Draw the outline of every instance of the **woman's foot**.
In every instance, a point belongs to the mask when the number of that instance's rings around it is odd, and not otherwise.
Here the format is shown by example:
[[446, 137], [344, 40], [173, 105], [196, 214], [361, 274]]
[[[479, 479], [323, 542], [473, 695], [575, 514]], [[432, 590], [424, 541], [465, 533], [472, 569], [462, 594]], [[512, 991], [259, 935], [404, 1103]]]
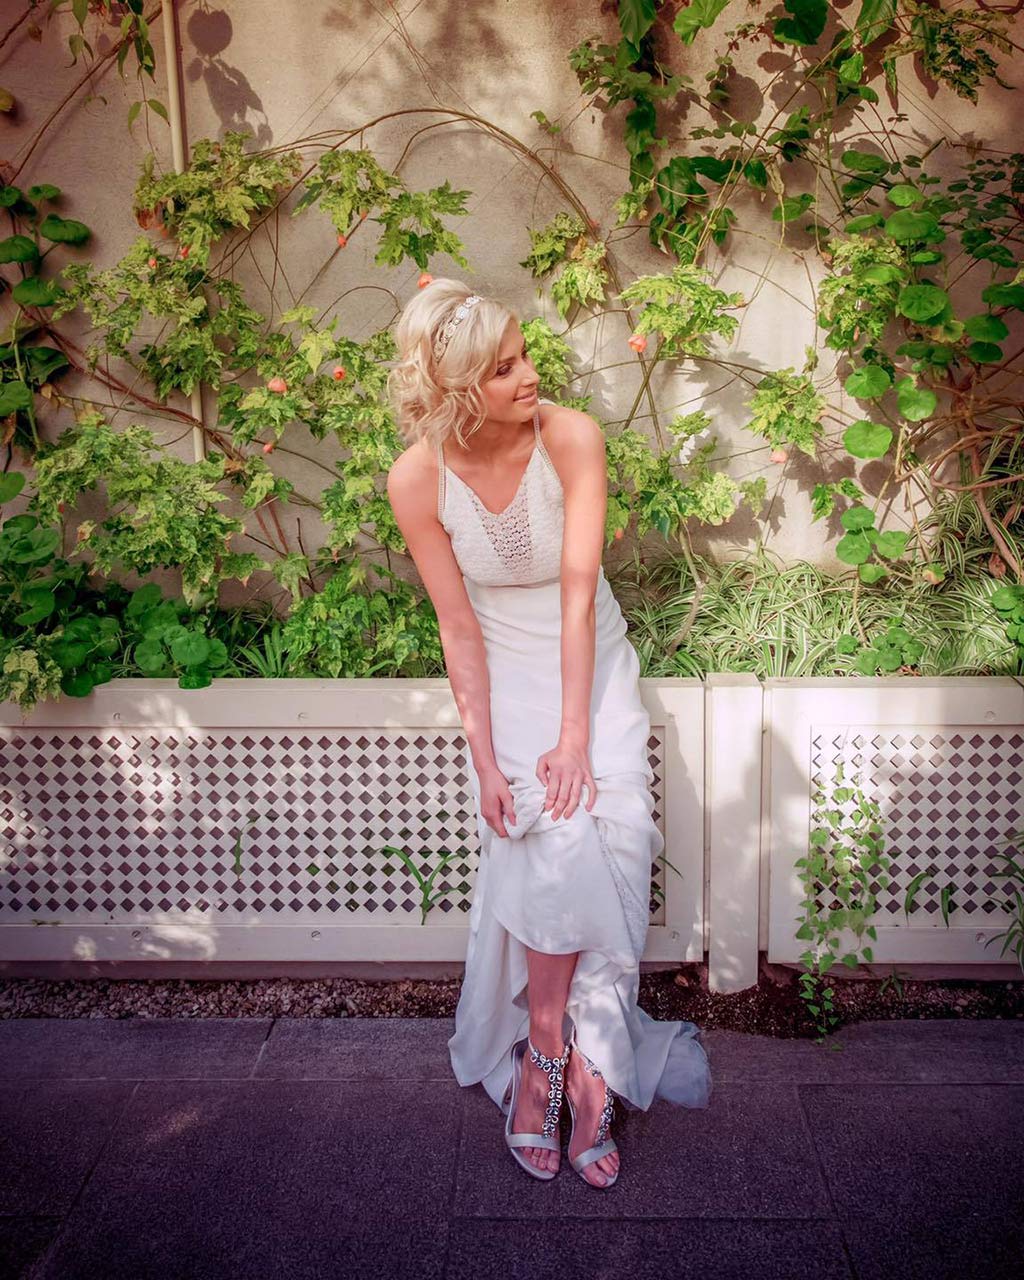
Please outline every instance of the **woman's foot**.
[[[586, 1068], [582, 1053], [574, 1050], [569, 1061], [566, 1078], [566, 1090], [571, 1096], [576, 1112], [576, 1123], [568, 1153], [571, 1160], [596, 1144], [596, 1139], [604, 1106], [606, 1085], [603, 1077], [592, 1075]], [[617, 1173], [619, 1166], [619, 1153], [615, 1151], [582, 1168], [582, 1175], [595, 1186], [602, 1186]]]
[[[549, 1095], [550, 1084], [547, 1072], [533, 1062], [528, 1047], [523, 1059], [522, 1075], [512, 1127], [512, 1133], [525, 1132], [541, 1135], [550, 1100]], [[522, 1147], [521, 1152], [537, 1169], [557, 1172], [560, 1161], [560, 1152], [536, 1147]], [[553, 1058], [562, 1056], [563, 1048], [555, 1048], [545, 1042], [536, 1046], [543, 1055], [547, 1049]], [[557, 1128], [553, 1137], [558, 1135]]]

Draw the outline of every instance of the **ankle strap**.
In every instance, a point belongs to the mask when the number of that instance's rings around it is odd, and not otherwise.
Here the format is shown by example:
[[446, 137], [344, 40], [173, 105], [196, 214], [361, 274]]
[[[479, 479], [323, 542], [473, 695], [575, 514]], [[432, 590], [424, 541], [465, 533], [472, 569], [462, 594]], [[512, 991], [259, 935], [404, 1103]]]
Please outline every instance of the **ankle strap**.
[[548, 1075], [549, 1081], [548, 1103], [541, 1132], [544, 1137], [551, 1138], [557, 1131], [563, 1093], [564, 1070], [570, 1054], [570, 1043], [565, 1043], [563, 1055], [559, 1058], [548, 1058], [537, 1050], [528, 1035], [527, 1041], [532, 1062]]
[[565, 1043], [563, 1054], [560, 1058], [549, 1058], [542, 1054], [533, 1044], [532, 1040], [528, 1035], [527, 1042], [532, 1062], [550, 1075], [553, 1071], [563, 1072], [570, 1054], [570, 1043]]

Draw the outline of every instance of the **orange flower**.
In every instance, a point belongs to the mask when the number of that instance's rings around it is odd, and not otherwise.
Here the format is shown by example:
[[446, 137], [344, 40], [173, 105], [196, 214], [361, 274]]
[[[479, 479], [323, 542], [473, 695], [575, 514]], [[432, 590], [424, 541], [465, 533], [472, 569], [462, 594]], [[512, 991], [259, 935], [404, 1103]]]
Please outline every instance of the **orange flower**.
[[346, 377], [346, 370], [341, 366], [335, 366], [332, 372], [332, 376], [335, 381], [340, 381]]
[[269, 391], [279, 394], [284, 394], [288, 391], [288, 387], [284, 378], [280, 376], [275, 376], [268, 381], [267, 386]]
[[418, 279], [417, 286], [421, 289], [433, 282], [434, 277], [429, 272], [422, 272]]
[[633, 333], [627, 343], [636, 352], [641, 353], [647, 348], [647, 340], [645, 336], [639, 333]]
[[346, 247], [348, 240], [346, 235], [340, 232], [337, 238], [338, 245], [342, 248]]
[[275, 442], [271, 441], [263, 444], [263, 452], [266, 454], [272, 453], [275, 447]]
[[783, 448], [779, 447], [772, 450], [770, 454], [770, 460], [775, 463], [785, 463], [788, 459], [788, 452]]

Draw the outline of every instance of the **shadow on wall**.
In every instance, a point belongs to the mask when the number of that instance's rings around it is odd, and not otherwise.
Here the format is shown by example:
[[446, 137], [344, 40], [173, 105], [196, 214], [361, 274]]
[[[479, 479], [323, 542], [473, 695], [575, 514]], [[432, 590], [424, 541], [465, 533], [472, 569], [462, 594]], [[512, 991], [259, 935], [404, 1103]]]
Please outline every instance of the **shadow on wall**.
[[223, 131], [248, 131], [254, 135], [253, 147], [260, 148], [270, 145], [273, 135], [261, 100], [243, 74], [223, 60], [221, 54], [230, 44], [233, 32], [232, 21], [226, 12], [205, 7], [193, 11], [188, 20], [187, 31], [196, 52], [185, 73], [190, 82], [204, 81], [213, 108], [221, 122]]

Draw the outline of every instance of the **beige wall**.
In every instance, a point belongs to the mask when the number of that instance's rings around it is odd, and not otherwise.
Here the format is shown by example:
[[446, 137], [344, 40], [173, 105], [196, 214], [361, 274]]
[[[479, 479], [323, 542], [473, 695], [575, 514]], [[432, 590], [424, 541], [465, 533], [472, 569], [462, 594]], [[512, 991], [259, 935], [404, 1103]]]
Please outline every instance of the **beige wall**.
[[[587, 105], [566, 58], [572, 45], [590, 34], [616, 39], [615, 6], [535, 0], [474, 0], [457, 4], [431, 0], [363, 4], [308, 0], [224, 0], [208, 5], [182, 0], [178, 4], [187, 131], [192, 139], [248, 127], [261, 145], [285, 146], [324, 131], [346, 130], [385, 114], [415, 107], [451, 107], [481, 116], [537, 150], [579, 194], [605, 231], [613, 220], [612, 203], [628, 186], [621, 128], [625, 105], [607, 114]], [[471, 217], [454, 221], [475, 271], [467, 277], [478, 291], [501, 294], [528, 316], [540, 307], [560, 329], [557, 315], [518, 264], [530, 248], [527, 229], [545, 222], [565, 204], [542, 170], [468, 123], [415, 132], [445, 118], [440, 114], [393, 118], [365, 132], [365, 143], [387, 168], [398, 163], [413, 188], [444, 181], [469, 189]], [[658, 370], [654, 382], [664, 417], [703, 405], [711, 412], [726, 468], [737, 480], [766, 475], [771, 506], [757, 520], [744, 508], [720, 529], [693, 528], [695, 546], [723, 558], [745, 554], [760, 538], [782, 558], [806, 558], [833, 568], [838, 525], [812, 524], [808, 503], [815, 483], [856, 471], [841, 448], [817, 463], [794, 451], [785, 469], [771, 463], [761, 442], [743, 431], [749, 387], [724, 365], [690, 362]], [[18, 182], [53, 181], [69, 193], [62, 212], [88, 222], [97, 233], [88, 255], [112, 263], [139, 232], [131, 213], [131, 194], [142, 157], [153, 146], [163, 165], [171, 164], [168, 131], [159, 121], [126, 132], [126, 110], [139, 93], [109, 69], [95, 83], [108, 102], [74, 100]], [[816, 339], [810, 302], [821, 266], [778, 243], [778, 225], [750, 197], [736, 202], [742, 225], [709, 263], [721, 286], [751, 296], [733, 345], [720, 357], [767, 371], [803, 363], [805, 348]], [[340, 331], [356, 337], [390, 322], [415, 288], [416, 266], [384, 271], [372, 265], [373, 238], [360, 234], [341, 255], [326, 219], [315, 213], [281, 221], [280, 249], [289, 282], [278, 290], [278, 306], [288, 306], [328, 264], [306, 299], [326, 307], [336, 303]], [[991, 87], [976, 107], [917, 79], [903, 62], [899, 131], [908, 151], [920, 151], [939, 136], [1011, 150], [1019, 143], [1020, 94]], [[68, 14], [47, 25], [39, 43], [20, 30], [4, 48], [0, 82], [19, 100], [16, 118], [0, 118], [0, 145], [9, 160], [82, 72], [67, 65]], [[611, 423], [628, 411], [639, 377], [622, 315], [579, 316], [572, 335], [581, 370], [607, 365], [580, 384], [594, 393], [594, 413]], [[338, 450], [295, 427], [273, 459], [300, 491], [317, 497], [328, 480], [325, 472], [287, 454], [288, 445], [331, 466]], [[762, 92], [779, 58], [765, 43], [744, 52], [735, 103], [760, 105], [763, 120], [783, 102], [781, 84]], [[615, 233], [612, 246], [623, 280], [672, 266], [642, 235]], [[664, 48], [673, 66], [700, 81], [722, 36], [703, 32], [689, 50], [672, 39]], [[308, 511], [285, 507], [281, 520], [293, 542], [298, 514], [306, 550], [316, 545], [321, 530]], [[183, 458], [191, 457], [190, 435], [171, 423], [152, 421], [155, 431]], [[851, 144], [891, 117], [894, 106], [885, 99], [849, 133]], [[278, 591], [259, 574], [248, 586], [223, 588], [224, 602]], [[693, 110], [666, 123], [685, 150], [695, 148], [681, 136], [707, 119]], [[269, 304], [253, 262], [240, 268], [257, 307]], [[156, 96], [168, 102], [159, 23], [153, 31], [158, 60]], [[553, 140], [529, 116], [538, 107], [564, 128]], [[865, 488], [876, 493], [887, 468], [874, 463], [860, 474]], [[902, 496], [884, 519], [887, 528], [906, 523]], [[853, 409], [835, 380], [828, 391], [837, 407]], [[255, 249], [264, 270], [271, 263], [268, 241], [261, 237]], [[786, 182], [798, 192], [808, 176], [791, 167]], [[433, 261], [433, 274], [460, 274], [449, 260]], [[146, 416], [127, 408], [115, 421], [146, 421]], [[80, 511], [91, 516], [101, 504], [87, 494]], [[234, 550], [261, 549], [237, 537]], [[50, 436], [67, 422], [47, 421]], [[819, 377], [830, 373], [824, 351]]]

